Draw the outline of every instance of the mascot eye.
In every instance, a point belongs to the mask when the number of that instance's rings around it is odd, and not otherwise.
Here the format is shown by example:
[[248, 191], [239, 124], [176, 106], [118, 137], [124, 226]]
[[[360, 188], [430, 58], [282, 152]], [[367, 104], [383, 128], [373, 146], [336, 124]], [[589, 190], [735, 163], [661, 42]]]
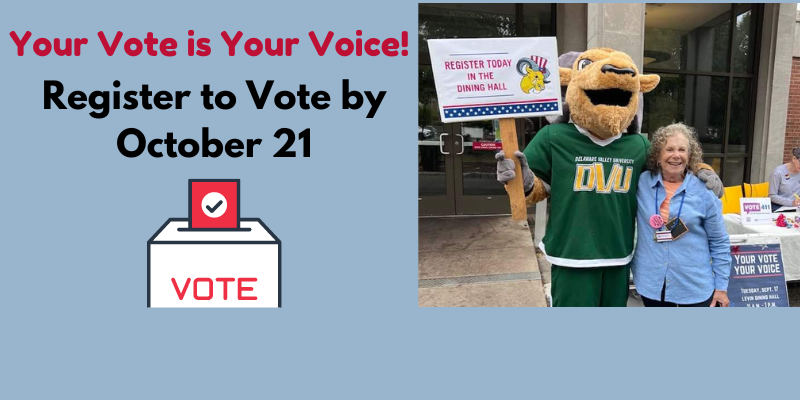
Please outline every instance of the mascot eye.
[[592, 60], [587, 59], [583, 59], [579, 61], [578, 66], [578, 70], [582, 70], [583, 69], [592, 63]]

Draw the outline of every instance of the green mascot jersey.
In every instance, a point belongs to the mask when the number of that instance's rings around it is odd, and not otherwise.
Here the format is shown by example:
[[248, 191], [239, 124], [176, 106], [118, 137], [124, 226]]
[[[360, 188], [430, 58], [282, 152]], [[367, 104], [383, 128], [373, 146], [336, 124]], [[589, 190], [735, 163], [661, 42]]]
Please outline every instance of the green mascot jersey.
[[598, 267], [628, 264], [633, 257], [634, 224], [637, 210], [636, 190], [640, 174], [644, 169], [650, 142], [639, 134], [624, 135], [604, 145], [597, 144], [584, 133], [580, 132], [573, 123], [549, 125], [540, 130], [526, 148], [524, 152], [534, 174], [549, 186], [552, 205], [545, 235], [540, 247], [551, 263], [562, 266], [575, 267]]

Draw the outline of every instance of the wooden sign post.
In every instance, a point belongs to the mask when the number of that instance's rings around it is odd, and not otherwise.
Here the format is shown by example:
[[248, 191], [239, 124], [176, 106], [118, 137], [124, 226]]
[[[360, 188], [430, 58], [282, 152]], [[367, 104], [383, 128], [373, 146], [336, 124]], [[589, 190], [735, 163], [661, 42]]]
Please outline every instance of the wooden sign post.
[[512, 220], [519, 221], [527, 220], [527, 213], [523, 182], [522, 171], [519, 161], [514, 153], [519, 150], [516, 131], [515, 119], [511, 118], [500, 118], [500, 133], [502, 142], [502, 146], [506, 160], [513, 160], [515, 164], [515, 178], [508, 182], [506, 188], [510, 202], [512, 216]]

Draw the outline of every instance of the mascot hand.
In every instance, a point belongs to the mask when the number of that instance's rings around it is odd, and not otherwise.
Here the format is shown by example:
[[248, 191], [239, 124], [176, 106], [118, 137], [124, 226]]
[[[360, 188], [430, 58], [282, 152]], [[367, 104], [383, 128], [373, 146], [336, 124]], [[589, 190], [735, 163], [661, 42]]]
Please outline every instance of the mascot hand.
[[[505, 159], [504, 151], [501, 151], [496, 154], [497, 166], [497, 180], [505, 185], [515, 177], [515, 165], [513, 161]], [[534, 174], [530, 169], [525, 155], [518, 150], [515, 154], [520, 163], [523, 177], [523, 185], [525, 193], [529, 193], [533, 187], [534, 183]]]
[[718, 198], [722, 197], [724, 193], [724, 189], [723, 184], [719, 177], [713, 170], [705, 169], [700, 169], [697, 173], [697, 177], [704, 182], [706, 187], [710, 190], [715, 193]]

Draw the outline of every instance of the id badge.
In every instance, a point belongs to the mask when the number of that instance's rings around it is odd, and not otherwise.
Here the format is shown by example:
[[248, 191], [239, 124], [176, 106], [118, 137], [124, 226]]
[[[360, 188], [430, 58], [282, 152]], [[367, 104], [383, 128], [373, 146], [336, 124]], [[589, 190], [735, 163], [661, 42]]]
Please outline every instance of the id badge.
[[672, 240], [676, 240], [689, 231], [688, 229], [679, 217], [668, 222], [665, 226], [672, 238]]
[[668, 242], [673, 240], [671, 231], [657, 231], [654, 236], [654, 240], [657, 242]]

